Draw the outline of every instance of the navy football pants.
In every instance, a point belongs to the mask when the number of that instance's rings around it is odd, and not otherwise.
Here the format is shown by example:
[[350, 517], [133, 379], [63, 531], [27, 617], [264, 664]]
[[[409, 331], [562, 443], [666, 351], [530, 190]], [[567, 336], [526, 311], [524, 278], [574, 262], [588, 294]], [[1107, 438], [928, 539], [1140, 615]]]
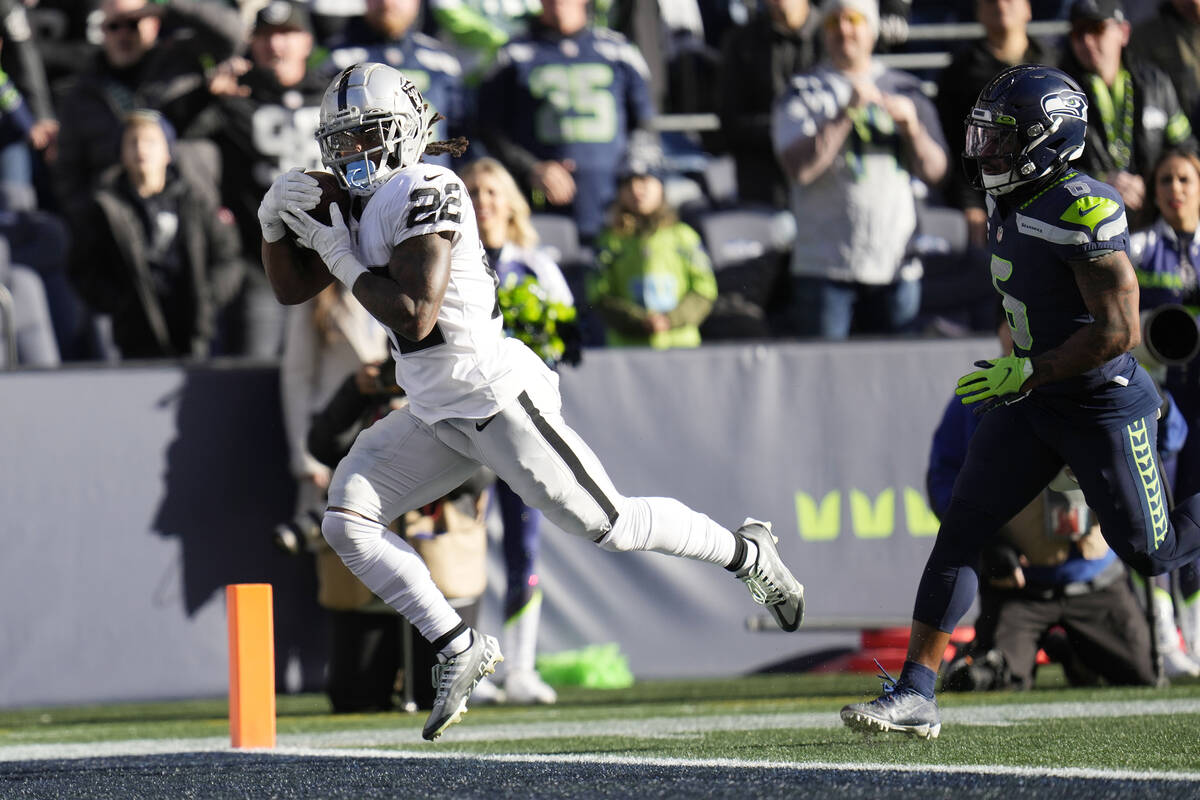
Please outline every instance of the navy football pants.
[[1144, 575], [1162, 574], [1200, 556], [1200, 495], [1180, 501], [1174, 512], [1168, 514], [1166, 489], [1160, 481], [1156, 455], [1156, 422], [1153, 415], [1111, 430], [1075, 426], [1028, 400], [988, 411], [969, 443], [968, 453], [919, 585], [913, 619], [949, 633], [971, 606], [979, 584], [975, 569], [981, 550], [1003, 525], [1034, 499], [1066, 463], [1070, 465], [1111, 549], [1128, 565]]

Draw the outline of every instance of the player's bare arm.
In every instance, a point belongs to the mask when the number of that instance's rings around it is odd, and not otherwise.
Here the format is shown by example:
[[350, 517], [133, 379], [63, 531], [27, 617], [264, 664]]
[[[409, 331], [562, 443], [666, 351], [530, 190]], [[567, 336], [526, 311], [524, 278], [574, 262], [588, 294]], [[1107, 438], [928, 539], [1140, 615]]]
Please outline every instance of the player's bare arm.
[[395, 248], [388, 265], [388, 274], [365, 273], [354, 282], [353, 294], [373, 316], [401, 336], [411, 341], [420, 341], [432, 332], [448, 285], [450, 269], [452, 233], [444, 232], [411, 237]]
[[1134, 269], [1124, 251], [1108, 251], [1092, 258], [1074, 259], [1069, 262], [1084, 301], [1095, 321], [1076, 332], [1059, 346], [1033, 359], [1033, 374], [1022, 388], [1028, 390], [1042, 384], [1081, 374], [1133, 349], [1140, 342], [1139, 289]]
[[318, 294], [334, 280], [329, 271], [314, 258], [304, 256], [301, 251], [285, 238], [274, 242], [263, 240], [261, 254], [267, 276], [277, 300], [284, 305], [293, 305], [305, 302]]

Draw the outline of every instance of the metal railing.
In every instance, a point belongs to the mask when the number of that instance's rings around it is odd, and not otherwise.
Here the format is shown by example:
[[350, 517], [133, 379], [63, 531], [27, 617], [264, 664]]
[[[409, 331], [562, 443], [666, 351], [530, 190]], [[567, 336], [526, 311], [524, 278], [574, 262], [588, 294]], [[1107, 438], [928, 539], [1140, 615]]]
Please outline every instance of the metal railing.
[[16, 368], [17, 358], [15, 312], [15, 306], [12, 294], [4, 285], [0, 283], [0, 334], [4, 336], [5, 360], [0, 366], [0, 370]]

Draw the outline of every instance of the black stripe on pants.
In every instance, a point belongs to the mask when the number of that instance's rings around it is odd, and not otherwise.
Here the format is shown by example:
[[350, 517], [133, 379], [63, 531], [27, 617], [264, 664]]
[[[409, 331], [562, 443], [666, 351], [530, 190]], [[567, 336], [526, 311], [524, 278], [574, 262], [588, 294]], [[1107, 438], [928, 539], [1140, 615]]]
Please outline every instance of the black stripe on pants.
[[607, 516], [610, 526], [616, 523], [618, 516], [618, 511], [614, 504], [601, 490], [584, 468], [580, 460], [558, 433], [551, 426], [534, 404], [526, 392], [522, 392], [518, 398], [521, 405], [532, 421], [535, 427], [567, 465], [575, 479], [601, 508]]

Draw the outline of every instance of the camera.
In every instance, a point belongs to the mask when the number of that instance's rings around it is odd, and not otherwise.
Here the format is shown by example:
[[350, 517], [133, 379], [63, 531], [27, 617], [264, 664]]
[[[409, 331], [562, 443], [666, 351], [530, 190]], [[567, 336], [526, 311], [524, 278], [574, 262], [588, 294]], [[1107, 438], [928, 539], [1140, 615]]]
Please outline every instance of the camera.
[[981, 655], [964, 654], [956, 657], [948, 666], [944, 674], [942, 686], [943, 691], [965, 692], [970, 691], [991, 691], [1011, 688], [1011, 674], [1004, 655], [999, 649], [992, 649]]
[[311, 508], [300, 511], [290, 520], [275, 526], [272, 536], [275, 546], [285, 553], [293, 556], [314, 551], [322, 538], [321, 525], [323, 509]]

